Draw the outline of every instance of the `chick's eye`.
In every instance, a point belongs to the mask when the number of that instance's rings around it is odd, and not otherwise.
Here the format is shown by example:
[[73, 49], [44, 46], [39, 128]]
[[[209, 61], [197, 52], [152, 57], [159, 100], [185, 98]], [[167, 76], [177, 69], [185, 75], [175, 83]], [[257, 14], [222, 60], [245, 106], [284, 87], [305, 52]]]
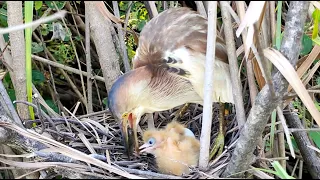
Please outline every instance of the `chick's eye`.
[[153, 138], [151, 138], [148, 140], [148, 144], [153, 145], [155, 143], [155, 139]]

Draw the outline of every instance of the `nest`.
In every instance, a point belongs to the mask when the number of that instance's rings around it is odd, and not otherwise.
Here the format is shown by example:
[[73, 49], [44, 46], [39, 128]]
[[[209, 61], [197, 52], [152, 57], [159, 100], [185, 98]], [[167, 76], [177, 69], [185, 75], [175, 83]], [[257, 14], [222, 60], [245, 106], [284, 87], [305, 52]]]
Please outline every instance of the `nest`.
[[[142, 177], [161, 178], [177, 178], [173, 176], [161, 174], [157, 170], [157, 166], [154, 158], [151, 154], [145, 155], [135, 156], [129, 159], [124, 148], [120, 129], [118, 124], [110, 112], [104, 111], [77, 117], [51, 118], [52, 122], [54, 122], [58, 131], [48, 127], [52, 125], [47, 121], [43, 121], [39, 119], [25, 121], [26, 128], [32, 128], [32, 123], [37, 123], [37, 129], [45, 124], [43, 131], [48, 133], [56, 140], [72, 148], [87, 154], [99, 154], [94, 157], [133, 174], [137, 174]], [[191, 173], [185, 176], [187, 178], [216, 178], [220, 176], [230, 159], [235, 143], [239, 136], [235, 114], [230, 112], [225, 116], [226, 126], [225, 147], [222, 154], [218, 157], [215, 157], [209, 161], [209, 167], [206, 171], [202, 170], [197, 167], [190, 167]], [[191, 104], [183, 116], [179, 120], [179, 122], [186, 125], [186, 127], [193, 131], [197, 139], [200, 139], [202, 122], [202, 114], [203, 110], [201, 105]], [[154, 128], [161, 128], [170, 123], [179, 109], [179, 107], [166, 111], [153, 113]], [[215, 103], [213, 107], [213, 118], [211, 132], [211, 149], [215, 141], [219, 128], [218, 116], [219, 114], [219, 104]], [[148, 127], [148, 116], [146, 115], [141, 118], [138, 130], [139, 145], [143, 143], [141, 139], [142, 134]], [[116, 174], [110, 173], [104, 177], [120, 177]]]

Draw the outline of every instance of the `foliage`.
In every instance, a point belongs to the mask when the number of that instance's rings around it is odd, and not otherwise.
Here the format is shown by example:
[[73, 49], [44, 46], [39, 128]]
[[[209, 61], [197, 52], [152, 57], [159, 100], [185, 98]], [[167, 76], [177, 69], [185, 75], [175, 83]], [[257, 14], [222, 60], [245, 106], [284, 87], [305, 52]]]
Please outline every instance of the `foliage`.
[[[25, 29], [25, 45], [26, 61], [26, 76], [27, 92], [27, 96], [28, 102], [32, 103], [32, 68], [31, 59], [32, 39], [32, 27], [30, 27]], [[25, 4], [24, 9], [25, 7], [25, 22], [28, 23], [32, 22], [33, 18], [33, 10], [34, 2], [32, 1], [26, 1]], [[33, 107], [29, 106], [29, 111], [31, 119], [34, 119], [34, 114]]]

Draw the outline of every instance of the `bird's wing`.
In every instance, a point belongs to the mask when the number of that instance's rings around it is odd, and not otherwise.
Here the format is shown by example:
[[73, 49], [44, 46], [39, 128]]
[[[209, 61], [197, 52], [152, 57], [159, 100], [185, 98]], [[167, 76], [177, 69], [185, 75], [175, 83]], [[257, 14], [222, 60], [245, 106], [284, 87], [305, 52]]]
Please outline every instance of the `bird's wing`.
[[[138, 47], [133, 62], [133, 69], [152, 64], [159, 64], [171, 71], [176, 72], [181, 74], [185, 74], [184, 69], [179, 67], [180, 60], [170, 56], [170, 53], [184, 46], [189, 52], [206, 53], [207, 35], [207, 19], [191, 9], [182, 7], [184, 8], [171, 8], [159, 14], [147, 23], [140, 34]], [[217, 36], [216, 55], [216, 59], [228, 63], [224, 42], [221, 38]]]

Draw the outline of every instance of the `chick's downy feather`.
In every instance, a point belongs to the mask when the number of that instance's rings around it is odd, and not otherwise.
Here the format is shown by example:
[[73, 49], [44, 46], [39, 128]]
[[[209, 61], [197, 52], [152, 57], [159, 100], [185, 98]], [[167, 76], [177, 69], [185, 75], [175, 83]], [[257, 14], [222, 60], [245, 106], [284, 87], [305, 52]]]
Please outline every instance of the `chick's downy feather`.
[[184, 134], [185, 130], [184, 126], [176, 122], [174, 122], [167, 125], [166, 129], [156, 130], [149, 130], [145, 132], [143, 138], [146, 143], [150, 138], [154, 138], [156, 142], [153, 148], [149, 153], [151, 153], [155, 156], [158, 168], [160, 172], [168, 174], [172, 174], [180, 176], [183, 174], [189, 174], [190, 172], [189, 166], [195, 166], [198, 164], [200, 145], [199, 141], [194, 137], [189, 136]]

